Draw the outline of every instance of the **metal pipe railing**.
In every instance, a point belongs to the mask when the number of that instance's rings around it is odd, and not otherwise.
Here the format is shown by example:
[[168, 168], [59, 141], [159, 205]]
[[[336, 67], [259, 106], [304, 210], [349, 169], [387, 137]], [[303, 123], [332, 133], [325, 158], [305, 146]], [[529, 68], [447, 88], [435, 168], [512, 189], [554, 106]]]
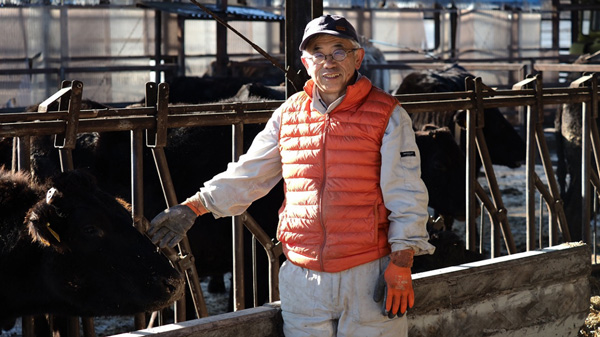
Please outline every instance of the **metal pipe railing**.
[[[491, 90], [481, 83], [481, 79], [475, 79], [465, 92], [399, 95], [395, 96], [409, 113], [468, 109], [468, 134], [469, 144], [467, 152], [467, 191], [468, 218], [467, 245], [469, 249], [475, 250], [476, 196], [489, 212], [492, 225], [502, 230], [507, 251], [511, 253], [516, 251], [501, 196], [499, 192], [484, 140], [479, 129], [483, 126], [483, 110], [487, 108], [512, 107], [528, 107], [528, 115], [532, 118], [528, 126], [528, 159], [531, 166], [533, 162], [533, 141], [537, 142], [538, 148], [550, 185], [547, 189], [531, 168], [526, 169], [529, 181], [527, 195], [537, 189], [546, 202], [550, 212], [549, 221], [558, 221], [564, 238], [568, 239], [568, 229], [550, 162], [547, 146], [541, 126], [543, 106], [570, 103], [579, 103], [595, 107], [598, 100], [598, 91], [594, 76], [567, 88], [543, 88], [540, 75], [535, 81], [520, 82], [511, 90]], [[149, 130], [199, 126], [235, 125], [235, 144], [240, 141], [242, 124], [265, 123], [282, 101], [265, 102], [163, 106], [167, 117], [157, 118], [155, 106], [112, 109], [80, 110], [76, 122], [63, 106], [56, 112], [37, 113], [25, 112], [0, 114], [0, 137], [27, 137], [33, 135], [67, 134], [75, 121], [77, 133], [90, 132]], [[583, 151], [594, 151], [594, 159], [598, 162], [597, 128], [589, 126], [597, 115], [597, 110], [584, 119], [585, 130], [594, 140]], [[487, 197], [486, 193], [478, 183], [475, 174], [475, 160], [477, 153], [481, 157], [492, 198]], [[268, 252], [271, 264], [276, 264], [280, 251], [270, 240], [266, 240], [262, 232], [256, 236]], [[531, 201], [528, 205], [527, 221], [532, 224], [534, 215], [529, 209], [535, 207]], [[597, 172], [593, 172], [587, 180], [600, 183]], [[528, 225], [529, 238], [535, 237], [535, 229]], [[492, 256], [499, 256], [498, 244], [492, 244], [494, 251]], [[550, 245], [555, 244], [557, 237], [551, 234]], [[278, 292], [273, 289], [271, 299], [277, 299]], [[248, 216], [242, 215], [243, 222], [251, 223]], [[528, 249], [533, 249], [535, 242], [528, 241]], [[552, 232], [555, 225], [551, 224], [549, 232]], [[593, 85], [583, 86], [591, 80]], [[588, 167], [590, 161], [583, 161]], [[535, 87], [527, 87], [535, 82]], [[233, 158], [239, 154], [239, 148]], [[586, 240], [591, 239], [588, 233]]]

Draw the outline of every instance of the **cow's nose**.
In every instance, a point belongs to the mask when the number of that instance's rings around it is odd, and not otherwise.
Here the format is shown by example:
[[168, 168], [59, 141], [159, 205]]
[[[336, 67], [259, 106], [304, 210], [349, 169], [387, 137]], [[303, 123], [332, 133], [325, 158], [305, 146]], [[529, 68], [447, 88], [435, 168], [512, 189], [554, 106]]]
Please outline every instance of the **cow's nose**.
[[176, 293], [181, 286], [184, 280], [180, 279], [171, 277], [163, 276], [159, 276], [157, 275], [152, 277], [152, 283], [160, 286], [168, 293]]

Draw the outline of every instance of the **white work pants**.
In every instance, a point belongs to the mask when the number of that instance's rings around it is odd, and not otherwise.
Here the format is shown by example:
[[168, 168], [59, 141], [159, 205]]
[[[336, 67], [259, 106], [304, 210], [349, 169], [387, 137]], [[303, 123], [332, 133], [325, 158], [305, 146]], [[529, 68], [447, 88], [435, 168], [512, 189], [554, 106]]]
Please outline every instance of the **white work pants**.
[[389, 256], [337, 273], [318, 272], [297, 266], [287, 260], [280, 269], [279, 282], [282, 314], [284, 323], [283, 329], [286, 337], [315, 336], [359, 337], [382, 336], [407, 337], [408, 333], [407, 320], [406, 316], [399, 318], [390, 319], [382, 314], [382, 302], [376, 303], [373, 299], [373, 294], [378, 276], [383, 272], [389, 261]]

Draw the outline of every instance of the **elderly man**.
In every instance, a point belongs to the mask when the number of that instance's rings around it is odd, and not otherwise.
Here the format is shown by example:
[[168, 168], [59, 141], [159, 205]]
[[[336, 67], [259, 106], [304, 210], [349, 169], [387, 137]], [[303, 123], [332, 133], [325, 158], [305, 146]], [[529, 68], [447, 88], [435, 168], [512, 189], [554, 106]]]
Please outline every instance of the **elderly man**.
[[410, 118], [394, 97], [375, 87], [358, 70], [365, 55], [353, 26], [342, 16], [326, 15], [307, 23], [301, 44], [302, 62], [311, 78], [306, 82], [304, 90], [291, 96], [275, 111], [265, 127], [256, 137], [248, 151], [235, 163], [230, 163], [226, 171], [206, 182], [200, 191], [181, 204], [167, 209], [153, 220], [148, 233], [160, 247], [177, 245], [199, 215], [210, 212], [216, 217], [242, 214], [253, 201], [265, 195], [283, 177], [285, 184], [285, 201], [281, 209], [277, 237], [282, 243], [287, 260], [279, 269], [281, 304], [285, 336], [407, 336], [406, 310], [414, 305], [411, 271], [413, 255], [432, 253], [435, 248], [428, 243], [426, 228], [428, 199], [426, 188], [420, 177], [420, 159]]

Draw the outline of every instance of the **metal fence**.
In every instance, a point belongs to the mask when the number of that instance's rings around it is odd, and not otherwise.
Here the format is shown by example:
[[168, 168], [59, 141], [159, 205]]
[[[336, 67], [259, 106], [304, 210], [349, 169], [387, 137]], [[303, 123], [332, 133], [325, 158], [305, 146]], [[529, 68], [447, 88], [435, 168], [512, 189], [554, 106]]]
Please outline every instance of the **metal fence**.
[[[410, 114], [463, 109], [467, 111], [467, 168], [466, 185], [467, 217], [465, 225], [465, 238], [467, 249], [474, 250], [485, 242], [477, 238], [477, 202], [482, 204], [490, 219], [490, 256], [494, 257], [502, 255], [502, 245], [508, 254], [517, 252], [507, 214], [497, 182], [481, 130], [485, 107], [524, 109], [527, 148], [526, 173], [526, 194], [527, 251], [570, 240], [567, 222], [562, 207], [562, 203], [542, 125], [544, 110], [547, 105], [582, 104], [584, 112], [582, 122], [584, 139], [581, 171], [583, 179], [582, 189], [584, 201], [596, 199], [592, 187], [600, 191], [599, 169], [598, 165], [600, 144], [596, 125], [598, 96], [597, 77], [593, 74], [582, 77], [567, 87], [545, 89], [540, 72], [517, 83], [510, 89], [490, 89], [478, 78], [469, 78], [465, 92], [406, 95], [396, 96]], [[148, 83], [146, 87], [146, 106], [135, 108], [112, 108], [81, 111], [80, 106], [84, 83], [77, 81], [66, 81], [60, 90], [41, 104], [38, 112], [24, 112], [0, 114], [0, 137], [15, 137], [13, 169], [27, 169], [29, 163], [28, 138], [35, 135], [57, 135], [61, 140], [56, 146], [65, 162], [63, 167], [69, 168], [77, 134], [88, 132], [131, 131], [132, 187], [133, 214], [136, 223], [143, 219], [143, 184], [140, 159], [144, 146], [149, 146], [157, 158], [157, 169], [164, 183], [163, 190], [169, 205], [177, 203], [162, 150], [166, 144], [167, 129], [181, 127], [231, 125], [234, 136], [232, 160], [236, 160], [243, 148], [243, 124], [265, 123], [281, 101], [266, 102], [189, 105], [168, 105], [168, 84]], [[242, 237], [245, 225], [267, 251], [270, 265], [270, 301], [279, 300], [277, 276], [281, 249], [275, 240], [262, 231], [248, 213], [233, 219], [234, 260], [243, 261]], [[536, 218], [542, 218], [541, 213], [536, 214], [535, 195], [542, 197], [548, 211], [548, 243], [536, 242]], [[189, 264], [189, 245], [185, 241], [178, 252], [165, 252], [189, 275], [194, 276], [194, 270]], [[235, 309], [243, 309], [244, 289], [240, 285], [244, 283], [243, 266], [235, 263], [234, 276]], [[582, 209], [583, 241], [596, 247], [595, 236], [590, 227], [590, 202], [584, 202]], [[476, 155], [482, 160], [489, 192], [485, 190], [477, 178], [475, 167]], [[546, 177], [540, 178], [534, 170], [536, 159], [542, 163]], [[58, 112], [45, 112], [45, 107], [57, 100], [61, 102]], [[201, 290], [196, 305], [199, 316], [203, 316]], [[551, 70], [569, 71], [596, 70], [596, 67]]]

